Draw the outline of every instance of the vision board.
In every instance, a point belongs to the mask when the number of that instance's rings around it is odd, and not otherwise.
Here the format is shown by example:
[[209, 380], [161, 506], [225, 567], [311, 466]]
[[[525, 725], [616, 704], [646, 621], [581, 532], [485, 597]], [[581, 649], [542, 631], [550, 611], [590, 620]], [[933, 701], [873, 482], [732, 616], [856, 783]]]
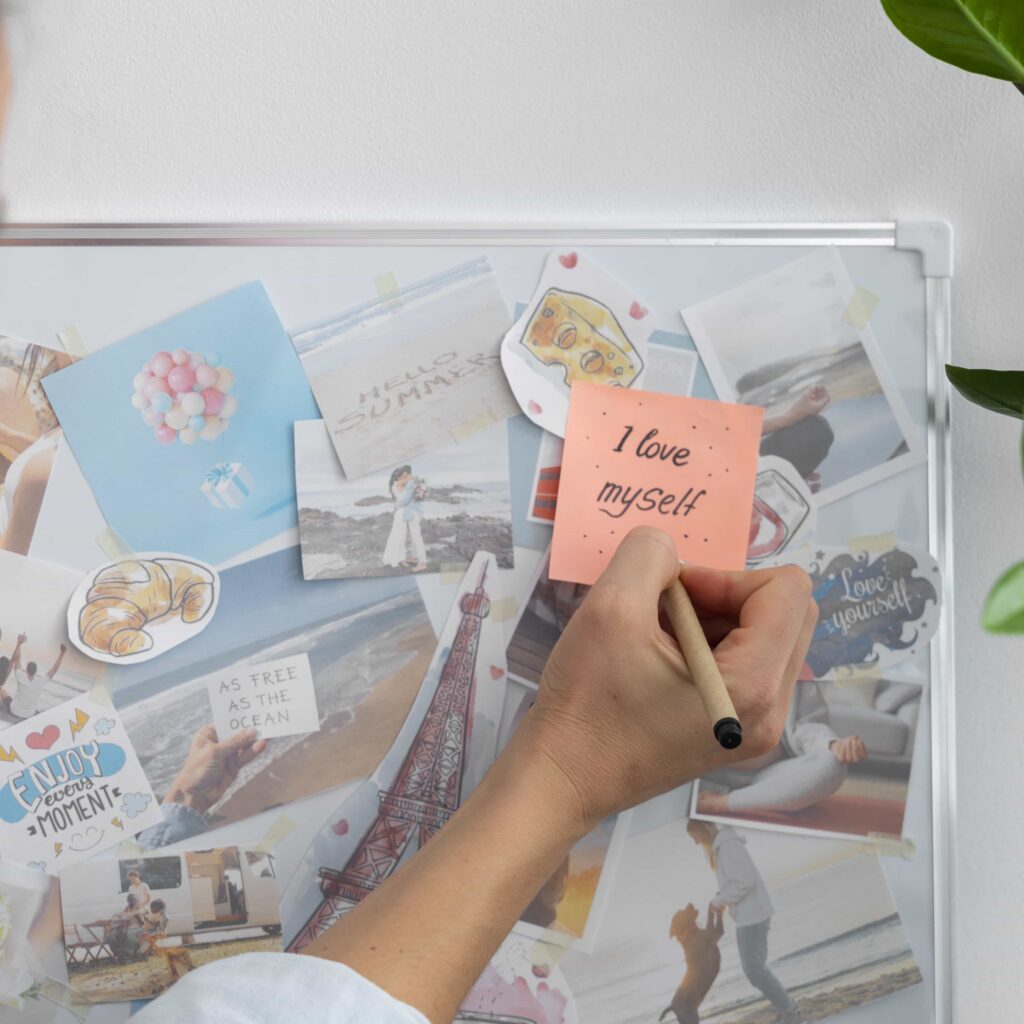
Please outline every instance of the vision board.
[[[859, 643], [855, 603], [884, 577], [895, 594], [888, 649], [901, 655], [852, 672], [833, 642], [819, 646], [808, 687], [841, 744], [854, 735], [866, 745], [863, 758], [849, 745], [824, 776], [810, 775], [796, 786], [824, 787], [814, 800], [755, 800], [750, 779], [708, 778], [637, 809], [608, 834], [603, 855], [613, 867], [594, 900], [602, 905], [572, 943], [546, 924], [520, 928], [522, 955], [565, 996], [561, 1021], [654, 1020], [681, 978], [680, 957], [660, 908], [706, 901], [714, 886], [686, 826], [703, 820], [741, 835], [775, 896], [772, 963], [787, 984], [805, 993], [809, 1013], [876, 1022], [950, 1019], [953, 661], [945, 362], [948, 353], [952, 245], [946, 225], [882, 222], [857, 225], [351, 228], [305, 227], [10, 226], [0, 229], [0, 332], [91, 354], [181, 311], [259, 281], [302, 357], [350, 326], [352, 311], [398, 307], [487, 271], [498, 285], [498, 315], [528, 320], [546, 261], [590, 261], [636, 291], [622, 317], [644, 322], [648, 364], [683, 394], [763, 406], [774, 424], [762, 443], [761, 521], [752, 525], [751, 564], [770, 564], [780, 537], [808, 542], [797, 560], [812, 573], [820, 600], [832, 601], [840, 643]], [[507, 420], [514, 570], [494, 554], [515, 598], [502, 615], [510, 679], [502, 730], [530, 699], [545, 652], [555, 636], [546, 564], [560, 463], [560, 442], [539, 424], [547, 398]], [[286, 943], [323, 909], [326, 878], [343, 867], [353, 841], [339, 825], [338, 808], [376, 804], [374, 761], [324, 791], [285, 808], [290, 822], [275, 848]], [[94, 568], [106, 522], [82, 477], [69, 471], [43, 508], [48, 540], [34, 555], [81, 572]], [[757, 1021], [736, 948], [722, 944], [723, 969], [702, 1020]], [[203, 842], [220, 848], [259, 842], [282, 814], [255, 806], [211, 827]], [[434, 639], [443, 634], [456, 582], [451, 564], [415, 582]], [[837, 900], [832, 925], [810, 928], [806, 908], [822, 889], [874, 894], [871, 914]], [[320, 578], [326, 614], [349, 615], [340, 584], [328, 583], [330, 554], [303, 550], [305, 580]], [[372, 585], [381, 602], [395, 600], [405, 585], [382, 572]], [[273, 560], [286, 544], [255, 536], [253, 548]], [[91, 1020], [123, 1020], [125, 1007], [103, 1005]], [[296, 443], [330, 451], [321, 430]], [[208, 558], [225, 573], [233, 560], [212, 548]], [[772, 458], [800, 470], [795, 480], [778, 470]], [[822, 948], [835, 960], [833, 974], [822, 968]], [[808, 327], [808, 295], [821, 303]], [[483, 1002], [462, 1019], [484, 1020]], [[142, 693], [148, 676], [125, 677]]]

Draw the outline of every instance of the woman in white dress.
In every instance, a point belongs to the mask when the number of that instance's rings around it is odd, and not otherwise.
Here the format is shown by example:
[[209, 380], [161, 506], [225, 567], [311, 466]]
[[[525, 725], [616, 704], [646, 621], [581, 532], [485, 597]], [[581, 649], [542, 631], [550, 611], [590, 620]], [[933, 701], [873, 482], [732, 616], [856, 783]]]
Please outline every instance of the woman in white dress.
[[2, 499], [0, 503], [0, 549], [27, 555], [52, 467], [61, 432], [40, 384], [44, 376], [70, 365], [71, 359], [64, 354], [36, 345], [26, 345], [19, 366], [0, 365], [0, 476], [2, 480]]
[[[383, 555], [383, 565], [394, 568], [406, 567], [415, 572], [423, 572], [427, 567], [427, 557], [421, 531], [422, 509], [419, 502], [418, 487], [409, 465], [398, 466], [392, 473], [389, 483], [390, 493], [395, 506], [392, 525]], [[408, 559], [407, 548], [410, 537], [415, 558]]]

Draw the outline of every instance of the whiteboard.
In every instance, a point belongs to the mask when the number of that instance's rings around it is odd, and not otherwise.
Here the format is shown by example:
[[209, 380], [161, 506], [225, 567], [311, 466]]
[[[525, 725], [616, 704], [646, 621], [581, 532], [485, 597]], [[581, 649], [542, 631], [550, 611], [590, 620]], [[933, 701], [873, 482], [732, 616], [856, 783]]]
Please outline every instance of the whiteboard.
[[[927, 439], [929, 461], [819, 509], [816, 537], [820, 543], [843, 545], [852, 536], [893, 532], [902, 540], [930, 549], [942, 567], [945, 611], [930, 653], [930, 687], [920, 725], [905, 826], [914, 854], [882, 849], [881, 860], [926, 983], [846, 1014], [842, 1019], [887, 1022], [950, 1020], [952, 1011], [952, 847], [955, 798], [951, 545], [948, 463], [948, 393], [942, 366], [948, 355], [952, 243], [946, 224], [882, 222], [852, 225], [752, 225], [501, 228], [439, 227], [410, 228], [248, 227], [69, 227], [10, 225], [0, 229], [0, 331], [51, 344], [59, 331], [75, 324], [91, 351], [246, 282], [261, 279], [290, 334], [377, 296], [374, 279], [388, 271], [407, 284], [485, 253], [509, 304], [531, 297], [544, 259], [554, 245], [580, 247], [614, 274], [641, 284], [660, 330], [685, 333], [679, 310], [795, 259], [812, 247], [835, 243], [852, 278], [881, 299], [870, 321], [915, 425]], [[287, 808], [296, 827], [276, 849], [281, 887], [299, 863], [310, 838], [341, 797], [336, 789]], [[259, 841], [278, 813], [270, 812], [230, 828], [208, 832], [203, 843]], [[97, 1007], [91, 1021], [124, 1020], [126, 1006]], [[693, 394], [714, 397], [707, 375], [699, 366]]]

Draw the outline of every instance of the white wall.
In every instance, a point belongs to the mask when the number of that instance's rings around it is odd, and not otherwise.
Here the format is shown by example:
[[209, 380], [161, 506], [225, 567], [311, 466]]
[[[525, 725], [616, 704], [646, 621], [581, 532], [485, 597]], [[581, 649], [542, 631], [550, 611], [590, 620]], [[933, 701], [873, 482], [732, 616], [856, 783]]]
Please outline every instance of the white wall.
[[[648, 221], [949, 219], [957, 230], [956, 357], [967, 364], [1024, 367], [1024, 176], [1024, 98], [1008, 85], [969, 76], [920, 54], [888, 25], [876, 0], [435, 0], [429, 3], [224, 0], [25, 0], [11, 27], [18, 89], [1, 181], [11, 219], [27, 221]], [[1021, 949], [1024, 751], [1023, 640], [987, 638], [975, 624], [985, 589], [1006, 564], [1024, 556], [1023, 491], [1012, 423], [958, 403], [956, 411], [959, 724], [959, 985], [961, 1020], [1016, 1020], [1024, 995]]]

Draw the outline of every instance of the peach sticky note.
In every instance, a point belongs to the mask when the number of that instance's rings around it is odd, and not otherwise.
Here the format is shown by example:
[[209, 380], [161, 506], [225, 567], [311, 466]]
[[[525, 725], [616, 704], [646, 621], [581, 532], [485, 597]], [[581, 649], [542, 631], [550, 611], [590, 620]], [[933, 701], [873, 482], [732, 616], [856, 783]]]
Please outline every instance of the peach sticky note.
[[622, 538], [636, 525], [654, 525], [673, 536], [681, 560], [724, 569], [743, 569], [747, 550], [763, 413], [760, 407], [600, 386], [579, 381], [572, 385], [549, 573], [552, 579], [591, 584], [601, 574]]

